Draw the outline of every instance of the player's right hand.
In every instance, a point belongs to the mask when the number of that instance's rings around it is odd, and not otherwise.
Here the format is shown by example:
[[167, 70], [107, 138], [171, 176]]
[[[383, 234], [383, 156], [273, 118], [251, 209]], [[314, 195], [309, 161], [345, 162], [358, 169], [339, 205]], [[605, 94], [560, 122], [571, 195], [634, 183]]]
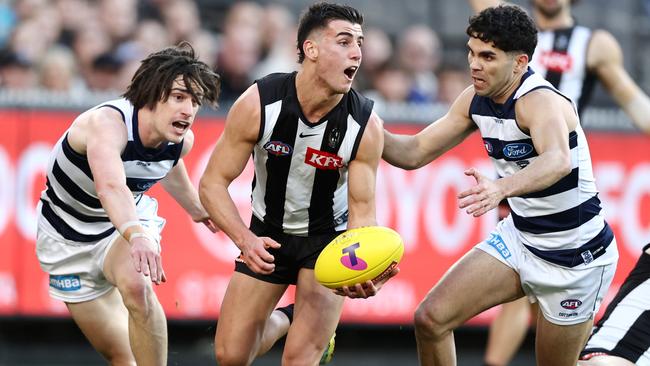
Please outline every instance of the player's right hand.
[[151, 277], [151, 281], [158, 285], [162, 282], [166, 282], [166, 277], [162, 265], [162, 260], [156, 244], [153, 239], [147, 236], [131, 238], [131, 247], [130, 252], [132, 260], [136, 270], [137, 271]]
[[269, 248], [279, 249], [281, 245], [269, 237], [254, 237], [254, 239], [242, 245], [242, 256], [245, 263], [253, 272], [261, 274], [270, 274], [275, 270], [274, 258], [267, 250]]

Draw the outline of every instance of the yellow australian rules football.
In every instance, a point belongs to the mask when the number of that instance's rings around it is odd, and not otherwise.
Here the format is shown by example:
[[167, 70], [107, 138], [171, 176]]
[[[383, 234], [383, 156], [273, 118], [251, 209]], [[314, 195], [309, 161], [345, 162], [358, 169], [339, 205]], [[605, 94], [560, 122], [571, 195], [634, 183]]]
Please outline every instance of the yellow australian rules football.
[[346, 231], [339, 235], [324, 248], [317, 259], [314, 270], [317, 281], [324, 286], [333, 289], [341, 288], [343, 286], [352, 286], [358, 283], [364, 283], [368, 280], [378, 281], [389, 274], [399, 263], [405, 250], [401, 236], [395, 231], [387, 227], [375, 226], [367, 226]]

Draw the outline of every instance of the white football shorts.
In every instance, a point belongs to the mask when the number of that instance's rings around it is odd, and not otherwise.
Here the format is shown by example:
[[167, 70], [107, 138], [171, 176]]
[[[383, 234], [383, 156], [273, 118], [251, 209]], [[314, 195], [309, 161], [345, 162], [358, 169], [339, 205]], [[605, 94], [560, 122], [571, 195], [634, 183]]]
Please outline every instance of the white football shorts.
[[593, 318], [597, 312], [614, 276], [618, 257], [618, 253], [615, 238], [606, 249], [606, 253], [587, 264], [582, 263], [572, 268], [561, 266], [547, 261], [538, 257], [529, 251], [518, 238], [516, 229], [510, 216], [498, 223], [495, 230], [491, 232], [487, 239], [477, 244], [476, 248], [481, 249], [515, 270], [519, 275], [523, 290], [531, 303], [537, 302], [545, 318], [552, 323], [560, 325], [569, 325], [578, 324]]
[[[116, 240], [121, 237], [117, 230], [107, 237], [95, 242], [79, 243], [62, 238], [46, 219], [40, 216], [38, 224], [36, 247], [36, 253], [42, 270], [49, 273], [49, 293], [52, 298], [71, 303], [83, 302], [95, 299], [105, 294], [115, 287], [109, 283], [103, 273], [103, 268], [105, 257]], [[157, 215], [158, 203], [154, 198], [143, 195], [136, 207], [139, 219], [144, 228], [156, 241], [160, 252], [160, 234], [165, 224], [165, 220]]]

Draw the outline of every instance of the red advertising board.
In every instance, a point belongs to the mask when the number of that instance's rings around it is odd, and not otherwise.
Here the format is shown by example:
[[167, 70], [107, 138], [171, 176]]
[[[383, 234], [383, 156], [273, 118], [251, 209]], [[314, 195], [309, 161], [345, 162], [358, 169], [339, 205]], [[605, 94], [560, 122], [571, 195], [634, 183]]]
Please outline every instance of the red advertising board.
[[[494, 210], [480, 218], [472, 218], [457, 208], [456, 194], [473, 184], [473, 179], [464, 176], [463, 171], [469, 167], [476, 167], [487, 174], [493, 171], [480, 138], [476, 134], [433, 163], [415, 171], [404, 171], [382, 162], [378, 173], [377, 192], [378, 222], [393, 228], [402, 235], [406, 246], [400, 274], [389, 282], [375, 298], [364, 300], [346, 300], [342, 321], [358, 323], [410, 323], [416, 305], [450, 266], [493, 228], [497, 219]], [[50, 149], [76, 115], [68, 112], [0, 111], [4, 129], [0, 139], [0, 240], [0, 315], [66, 315], [66, 310], [62, 303], [49, 299], [47, 292], [47, 276], [40, 270], [33, 251], [36, 226], [36, 203], [44, 184], [44, 172]], [[192, 220], [159, 186], [150, 191], [160, 202], [159, 215], [167, 219], [163, 235], [163, 262], [169, 282], [155, 288], [169, 318], [216, 318], [238, 251], [223, 233], [214, 234]], [[640, 135], [608, 133], [589, 133], [588, 138], [592, 154], [594, 171], [606, 217], [617, 235], [620, 259], [615, 280], [610, 291], [611, 298], [637, 259], [644, 244], [650, 241], [650, 160], [647, 152], [648, 138]], [[223, 129], [223, 119], [199, 118], [194, 126], [195, 146], [185, 161], [193, 181], [198, 182], [214, 144]], [[243, 175], [234, 182], [230, 190], [243, 217], [250, 218], [250, 185], [253, 173], [250, 163]], [[391, 125], [391, 131], [413, 133], [423, 126]], [[494, 314], [490, 310], [472, 320], [471, 324], [486, 324]], [[292, 294], [290, 290], [283, 301], [290, 301]]]

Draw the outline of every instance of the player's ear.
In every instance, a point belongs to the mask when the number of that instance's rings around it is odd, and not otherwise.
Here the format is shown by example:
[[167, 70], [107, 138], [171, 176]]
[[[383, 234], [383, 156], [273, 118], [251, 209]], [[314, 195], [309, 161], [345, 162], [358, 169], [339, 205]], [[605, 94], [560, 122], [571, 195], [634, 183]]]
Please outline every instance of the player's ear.
[[519, 73], [524, 72], [527, 70], [529, 59], [527, 54], [525, 53], [520, 53], [515, 56], [515, 73]]
[[305, 57], [308, 58], [313, 61], [314, 60], [318, 57], [318, 48], [317, 43], [313, 40], [307, 39], [303, 44], [304, 54], [305, 52]]

